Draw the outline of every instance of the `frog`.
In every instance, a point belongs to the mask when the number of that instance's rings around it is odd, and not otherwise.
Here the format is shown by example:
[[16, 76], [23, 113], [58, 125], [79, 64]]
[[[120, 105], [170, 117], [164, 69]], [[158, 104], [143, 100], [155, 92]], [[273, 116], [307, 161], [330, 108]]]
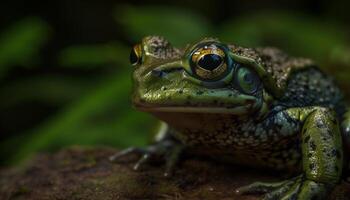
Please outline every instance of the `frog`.
[[215, 38], [207, 37], [179, 48], [174, 46], [162, 36], [146, 36], [131, 49], [130, 62], [133, 67], [132, 77], [133, 81], [132, 103], [135, 108], [153, 115], [161, 121], [160, 127], [153, 143], [145, 148], [131, 147], [123, 150], [110, 157], [111, 161], [119, 162], [123, 157], [136, 154], [138, 159], [133, 168], [138, 171], [155, 157], [164, 159], [165, 170], [164, 175], [170, 177], [184, 154], [198, 155], [243, 166], [285, 172], [294, 175], [286, 180], [275, 182], [258, 182], [236, 188], [236, 192], [242, 195], [251, 194], [261, 194], [264, 199], [296, 199], [300, 200], [325, 199], [349, 170], [348, 160], [350, 139], [350, 110], [345, 101], [344, 95], [334, 79], [320, 69], [312, 59], [291, 56], [275, 47], [262, 47], [250, 48], [223, 42]]

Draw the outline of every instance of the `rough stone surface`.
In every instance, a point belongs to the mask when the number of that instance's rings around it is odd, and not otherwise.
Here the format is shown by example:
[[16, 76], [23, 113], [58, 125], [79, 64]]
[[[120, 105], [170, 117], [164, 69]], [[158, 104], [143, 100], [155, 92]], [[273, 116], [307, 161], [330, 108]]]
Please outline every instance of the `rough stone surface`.
[[[105, 200], [114, 199], [224, 199], [252, 200], [259, 199], [262, 196], [240, 196], [234, 193], [237, 187], [251, 183], [255, 181], [271, 181], [283, 179], [283, 175], [250, 169], [245, 169], [230, 165], [218, 163], [202, 159], [188, 158], [181, 162], [173, 176], [169, 179], [162, 176], [164, 170], [163, 165], [158, 162], [149, 165], [140, 171], [136, 172], [132, 170], [132, 163], [127, 163], [118, 164], [109, 162], [108, 157], [117, 151], [111, 148], [92, 148], [72, 147], [53, 154], [46, 154], [38, 156], [25, 166], [20, 169], [16, 168], [0, 170], [0, 199], [24, 199], [28, 200], [33, 199], [55, 199], [59, 200], [68, 199], [78, 200], [79, 199], [101, 199]], [[343, 182], [332, 194], [332, 199], [350, 199], [350, 183]]]

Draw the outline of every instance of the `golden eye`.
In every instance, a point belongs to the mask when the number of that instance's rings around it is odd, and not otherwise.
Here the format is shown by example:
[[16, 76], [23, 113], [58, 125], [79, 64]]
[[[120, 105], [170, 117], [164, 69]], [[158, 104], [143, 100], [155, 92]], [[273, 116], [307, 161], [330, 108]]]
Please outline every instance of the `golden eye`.
[[225, 75], [228, 70], [228, 68], [226, 60], [226, 55], [223, 49], [214, 44], [209, 44], [201, 47], [197, 49], [192, 53], [191, 58], [191, 66], [192, 72], [200, 78], [208, 81], [213, 80], [217, 80], [221, 78]]
[[131, 64], [135, 66], [135, 65], [140, 64], [141, 64], [142, 58], [142, 54], [141, 45], [139, 44], [137, 45], [135, 45], [132, 49], [130, 53], [130, 55], [129, 59]]

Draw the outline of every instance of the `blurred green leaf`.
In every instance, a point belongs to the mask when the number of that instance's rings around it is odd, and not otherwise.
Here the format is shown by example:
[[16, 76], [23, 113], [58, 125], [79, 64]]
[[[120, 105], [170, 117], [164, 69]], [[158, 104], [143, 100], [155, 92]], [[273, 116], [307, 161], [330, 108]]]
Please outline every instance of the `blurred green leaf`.
[[332, 49], [332, 50], [329, 57], [331, 61], [338, 63], [342, 66], [346, 67], [350, 67], [350, 45], [348, 46], [338, 46]]
[[28, 78], [17, 80], [11, 83], [8, 83], [4, 86], [0, 88], [0, 96], [1, 102], [0, 107], [5, 108], [20, 104], [26, 102], [36, 101], [37, 102], [47, 103], [53, 105], [57, 105], [74, 100], [89, 89], [97, 80], [84, 80], [83, 78], [64, 76], [60, 76], [48, 75], [46, 76], [32, 76]]
[[18, 65], [25, 66], [29, 66], [37, 61], [38, 57], [37, 57], [40, 49], [47, 40], [49, 36], [49, 27], [45, 22], [38, 18], [34, 17], [30, 17], [22, 20], [12, 25], [8, 29], [1, 33], [0, 38], [0, 77], [3, 77], [8, 70], [12, 67]]
[[345, 45], [347, 42], [347, 35], [342, 27], [333, 22], [321, 21], [310, 16], [293, 13], [273, 11], [267, 11], [259, 13], [249, 14], [224, 23], [219, 30], [220, 38], [226, 42], [230, 42], [246, 46], [276, 46], [295, 55], [307, 56], [322, 61], [327, 58], [332, 50], [337, 47]]
[[208, 20], [199, 15], [187, 10], [161, 6], [151, 6], [139, 7], [123, 6], [116, 9], [114, 16], [117, 21], [124, 27], [123, 31], [132, 41], [137, 42], [141, 40], [143, 36], [152, 35], [160, 35], [166, 37], [169, 41], [175, 45], [182, 45], [199, 40], [201, 37], [210, 36], [211, 26], [208, 22]]
[[129, 49], [126, 49], [124, 46], [117, 42], [110, 42], [105, 44], [87, 45], [79, 45], [71, 46], [66, 48], [60, 52], [59, 57], [59, 64], [64, 67], [71, 67], [88, 68], [104, 66], [110, 64], [114, 64], [121, 63], [125, 64], [128, 63], [128, 57]]
[[[97, 141], [109, 141], [116, 145], [131, 144], [140, 145], [145, 144], [149, 134], [144, 130], [149, 130], [152, 121], [148, 115], [141, 114], [131, 109], [129, 94], [131, 90], [130, 71], [124, 71], [105, 79], [106, 80], [93, 90], [89, 91], [87, 95], [74, 103], [46, 123], [40, 126], [30, 134], [31, 137], [26, 138], [25, 142], [18, 146], [18, 150], [13, 159], [18, 161], [37, 151], [44, 150], [54, 150], [60, 147], [73, 144], [96, 144]], [[137, 126], [133, 125], [137, 122]]]
[[[70, 67], [75, 65], [82, 66], [95, 59], [100, 64], [112, 61], [114, 65], [118, 66], [113, 74], [97, 78], [93, 80], [90, 79], [88, 84], [79, 83], [71, 88], [69, 84], [74, 83], [68, 77], [57, 79], [56, 80], [51, 77], [42, 77], [38, 80], [35, 79], [28, 82], [16, 83], [22, 86], [17, 91], [11, 91], [11, 86], [3, 87], [4, 91], [15, 93], [11, 98], [37, 98], [44, 94], [43, 99], [52, 100], [63, 99], [78, 95], [82, 95], [82, 88], [86, 93], [81, 98], [74, 100], [72, 104], [64, 109], [51, 119], [37, 127], [36, 129], [26, 133], [24, 137], [19, 137], [20, 141], [15, 138], [1, 143], [1, 146], [7, 147], [13, 144], [19, 145], [19, 148], [10, 148], [13, 160], [19, 160], [35, 152], [42, 150], [55, 150], [60, 147], [75, 144], [112, 144], [120, 146], [127, 144], [132, 144], [139, 145], [144, 144], [149, 136], [148, 134], [133, 134], [144, 130], [148, 130], [152, 123], [149, 116], [137, 112], [131, 109], [129, 93], [131, 92], [131, 68], [129, 67], [128, 58], [129, 49], [121, 44], [115, 42], [103, 45], [77, 46], [63, 50], [60, 58]], [[141, 119], [137, 126], [132, 126], [136, 119]], [[17, 93], [22, 89], [24, 97]], [[2, 153], [8, 153], [9, 149], [5, 149]], [[106, 57], [104, 53], [110, 54]], [[70, 94], [71, 91], [76, 94]]]

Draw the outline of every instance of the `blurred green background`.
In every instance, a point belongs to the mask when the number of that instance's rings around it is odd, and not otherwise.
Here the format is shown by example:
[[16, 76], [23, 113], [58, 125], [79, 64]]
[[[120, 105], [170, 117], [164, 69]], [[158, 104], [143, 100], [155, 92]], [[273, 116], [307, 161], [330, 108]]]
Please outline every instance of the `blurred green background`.
[[135, 111], [129, 103], [131, 87], [131, 67], [128, 62], [129, 54], [132, 45], [139, 42], [144, 35], [163, 35], [177, 47], [207, 36], [217, 37], [224, 41], [246, 46], [276, 46], [293, 55], [310, 57], [316, 60], [324, 70], [334, 75], [348, 97], [350, 90], [349, 84], [350, 74], [350, 16], [348, 12], [349, 2], [345, 0], [325, 1], [300, 0], [288, 1], [259, 0], [237, 1], [206, 1], [202, 0], [186, 1], [171, 1], [167, 2], [158, 0], [148, 1], [95, 1], [89, 0], [31, 1], [2, 1], [0, 8], [0, 146], [0, 165], [6, 165], [22, 160], [39, 151], [54, 151], [65, 146], [76, 144], [85, 145], [107, 145], [121, 148], [131, 145], [143, 146], [150, 141], [152, 130], [156, 124], [154, 119], [149, 115]]

